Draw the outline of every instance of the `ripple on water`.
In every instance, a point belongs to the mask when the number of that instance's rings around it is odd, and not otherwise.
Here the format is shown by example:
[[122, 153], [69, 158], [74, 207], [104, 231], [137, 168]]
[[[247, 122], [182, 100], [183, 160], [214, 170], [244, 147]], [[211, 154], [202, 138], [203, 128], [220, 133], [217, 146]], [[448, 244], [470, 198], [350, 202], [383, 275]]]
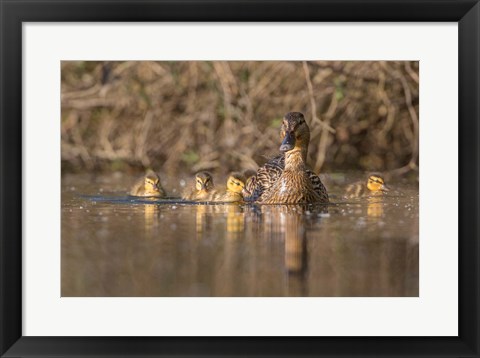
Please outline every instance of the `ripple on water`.
[[[134, 198], [125, 195], [131, 178], [124, 176], [125, 184], [117, 179], [100, 178], [95, 181], [70, 175], [62, 184], [62, 296], [337, 296], [418, 296], [418, 186], [405, 184], [396, 186], [401, 195], [351, 200], [343, 200], [341, 187], [329, 186], [333, 203], [329, 205], [296, 206], [292, 205], [246, 205], [230, 204], [208, 205], [184, 202], [177, 198], [160, 199]], [[109, 190], [105, 184], [111, 182], [124, 191]], [[170, 194], [173, 188], [166, 188]]]

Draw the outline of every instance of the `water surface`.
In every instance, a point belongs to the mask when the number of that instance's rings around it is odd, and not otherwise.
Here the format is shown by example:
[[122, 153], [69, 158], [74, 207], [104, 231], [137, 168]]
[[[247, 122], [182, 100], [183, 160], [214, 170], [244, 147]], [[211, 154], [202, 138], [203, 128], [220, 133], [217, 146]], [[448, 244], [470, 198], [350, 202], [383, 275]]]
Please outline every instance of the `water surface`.
[[[354, 200], [344, 200], [341, 196], [345, 182], [365, 177], [359, 174], [325, 176], [326, 182], [333, 204], [326, 206], [216, 204], [210, 205], [184, 203], [178, 200], [153, 200], [132, 198], [125, 195], [136, 178], [119, 174], [98, 176], [69, 174], [62, 177], [62, 215], [61, 286], [62, 296], [418, 296], [418, 183], [388, 183], [394, 189], [386, 196], [371, 197]], [[162, 177], [166, 191], [177, 197], [183, 182]]]

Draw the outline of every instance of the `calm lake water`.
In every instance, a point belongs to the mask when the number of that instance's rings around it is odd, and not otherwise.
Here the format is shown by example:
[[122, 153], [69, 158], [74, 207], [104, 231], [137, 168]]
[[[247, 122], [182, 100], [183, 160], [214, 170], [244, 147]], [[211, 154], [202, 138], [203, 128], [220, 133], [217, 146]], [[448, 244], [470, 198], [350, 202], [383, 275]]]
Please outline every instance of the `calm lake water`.
[[[62, 213], [61, 286], [62, 296], [419, 296], [419, 230], [418, 183], [394, 182], [387, 183], [392, 189], [387, 196], [348, 200], [340, 198], [345, 184], [366, 175], [349, 173], [324, 176], [333, 204], [325, 206], [215, 204], [217, 205], [186, 204], [178, 200], [153, 200], [130, 198], [126, 194], [136, 178], [118, 174], [97, 176], [89, 175], [63, 175], [62, 180]], [[182, 182], [161, 177], [168, 193], [178, 197]]]

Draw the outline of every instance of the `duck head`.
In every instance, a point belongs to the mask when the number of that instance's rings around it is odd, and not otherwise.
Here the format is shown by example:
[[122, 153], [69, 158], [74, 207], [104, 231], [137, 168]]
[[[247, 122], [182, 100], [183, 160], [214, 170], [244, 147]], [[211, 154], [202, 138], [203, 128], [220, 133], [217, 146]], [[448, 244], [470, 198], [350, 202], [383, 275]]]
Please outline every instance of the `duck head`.
[[378, 192], [382, 191], [385, 192], [389, 190], [389, 189], [385, 184], [385, 182], [382, 176], [375, 174], [371, 175], [370, 175], [367, 181], [367, 187], [370, 191], [374, 192]]
[[159, 193], [161, 190], [161, 186], [160, 179], [157, 174], [152, 171], [149, 171], [145, 177], [144, 182], [144, 186], [145, 192], [150, 193]]
[[245, 184], [246, 180], [244, 175], [240, 173], [231, 173], [228, 178], [227, 181], [227, 189], [228, 191], [241, 194], [245, 186]]
[[306, 122], [303, 114], [299, 112], [289, 112], [284, 116], [281, 129], [281, 135], [282, 141], [281, 145], [279, 149], [283, 153], [291, 151], [294, 149], [300, 150], [306, 154], [310, 138], [310, 133], [309, 128]]
[[201, 190], [207, 191], [213, 187], [213, 180], [211, 174], [207, 172], [200, 172], [198, 173], [197, 173], [195, 178], [196, 182], [196, 190], [199, 191], [203, 191]]

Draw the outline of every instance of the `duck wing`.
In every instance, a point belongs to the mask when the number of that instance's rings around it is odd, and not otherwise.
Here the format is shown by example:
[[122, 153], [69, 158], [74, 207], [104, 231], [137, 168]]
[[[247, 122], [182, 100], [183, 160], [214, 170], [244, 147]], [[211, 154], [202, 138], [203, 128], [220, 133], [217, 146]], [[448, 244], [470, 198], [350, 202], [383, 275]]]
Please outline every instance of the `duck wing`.
[[311, 170], [307, 168], [306, 171], [307, 175], [308, 175], [311, 182], [313, 188], [316, 193], [321, 197], [323, 203], [324, 202], [328, 202], [329, 200], [328, 194], [327, 191], [320, 178], [316, 173]]
[[[246, 191], [251, 194], [243, 199], [247, 201], [258, 201], [266, 190], [268, 190], [280, 177], [285, 167], [285, 158], [284, 154], [279, 154], [266, 163], [265, 165], [258, 169], [256, 176], [252, 177], [247, 184]], [[329, 200], [327, 191], [319, 176], [307, 167], [306, 172], [311, 182], [314, 191], [321, 197], [323, 202], [328, 202]]]
[[284, 155], [280, 154], [273, 158], [257, 170], [257, 174], [249, 180], [246, 187], [246, 191], [251, 194], [244, 197], [244, 201], [255, 201], [259, 200], [263, 193], [273, 185], [278, 179], [281, 175], [283, 171], [285, 166]]

